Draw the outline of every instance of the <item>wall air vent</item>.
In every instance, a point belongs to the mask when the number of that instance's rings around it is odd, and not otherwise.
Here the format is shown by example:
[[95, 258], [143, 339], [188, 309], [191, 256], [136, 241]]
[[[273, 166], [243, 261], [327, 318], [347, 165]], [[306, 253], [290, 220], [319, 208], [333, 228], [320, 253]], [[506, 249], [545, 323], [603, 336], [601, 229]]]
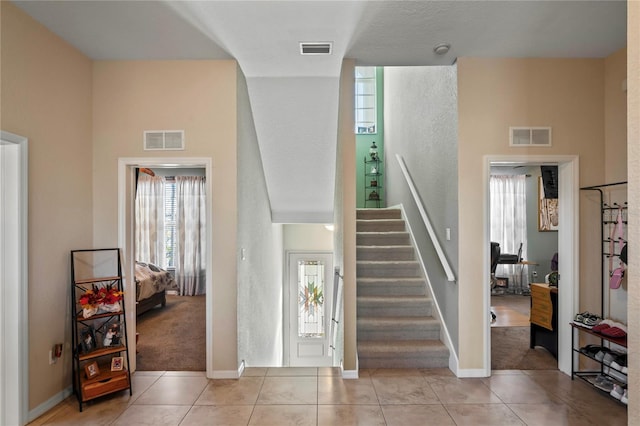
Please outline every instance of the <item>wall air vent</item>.
[[510, 137], [510, 146], [516, 147], [529, 146], [542, 146], [551, 147], [551, 127], [509, 127]]
[[144, 150], [184, 150], [184, 130], [160, 130], [158, 131], [144, 131], [143, 143], [144, 145]]
[[300, 42], [300, 55], [332, 55], [332, 42]]

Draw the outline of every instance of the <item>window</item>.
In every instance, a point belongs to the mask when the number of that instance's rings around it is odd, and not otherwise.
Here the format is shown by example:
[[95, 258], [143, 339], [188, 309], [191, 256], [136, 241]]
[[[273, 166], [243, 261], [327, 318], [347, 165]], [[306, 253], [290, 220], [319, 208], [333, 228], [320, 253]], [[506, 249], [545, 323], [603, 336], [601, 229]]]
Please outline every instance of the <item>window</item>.
[[177, 234], [176, 223], [177, 204], [176, 201], [176, 185], [175, 178], [171, 177], [165, 178], [164, 191], [164, 235], [165, 269], [175, 268], [175, 259]]
[[355, 67], [355, 134], [375, 134], [377, 131], [377, 115], [376, 72], [376, 67]]

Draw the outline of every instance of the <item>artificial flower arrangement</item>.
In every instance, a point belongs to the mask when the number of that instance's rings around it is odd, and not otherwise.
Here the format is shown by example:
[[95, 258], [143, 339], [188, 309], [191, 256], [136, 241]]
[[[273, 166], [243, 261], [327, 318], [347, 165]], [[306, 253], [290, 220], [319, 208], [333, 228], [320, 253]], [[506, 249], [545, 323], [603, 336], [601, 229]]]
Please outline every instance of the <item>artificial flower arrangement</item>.
[[107, 312], [117, 312], [121, 310], [120, 303], [124, 293], [111, 285], [99, 287], [93, 284], [92, 289], [88, 290], [80, 297], [79, 302], [83, 309], [83, 317], [88, 318], [96, 314], [100, 310]]

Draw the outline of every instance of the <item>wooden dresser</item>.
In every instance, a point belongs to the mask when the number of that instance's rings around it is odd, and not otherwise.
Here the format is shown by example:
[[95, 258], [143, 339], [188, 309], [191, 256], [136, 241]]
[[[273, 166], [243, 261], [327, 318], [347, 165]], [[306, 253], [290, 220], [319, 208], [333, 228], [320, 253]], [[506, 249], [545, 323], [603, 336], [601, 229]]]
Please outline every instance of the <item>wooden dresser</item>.
[[558, 291], [557, 287], [551, 287], [547, 284], [537, 283], [531, 283], [531, 290], [530, 330], [530, 348], [537, 346], [541, 346], [545, 348], [557, 359], [558, 336], [557, 327], [557, 297]]

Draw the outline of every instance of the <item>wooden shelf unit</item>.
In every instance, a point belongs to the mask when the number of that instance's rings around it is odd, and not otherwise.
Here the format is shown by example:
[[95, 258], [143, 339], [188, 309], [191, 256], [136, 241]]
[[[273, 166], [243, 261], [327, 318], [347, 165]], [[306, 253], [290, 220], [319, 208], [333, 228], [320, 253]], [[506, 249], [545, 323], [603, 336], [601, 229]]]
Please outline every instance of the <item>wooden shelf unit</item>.
[[[87, 291], [108, 286], [120, 292], [124, 291], [120, 248], [110, 248], [108, 249], [71, 250], [71, 306], [72, 322], [72, 376], [73, 390], [79, 405], [79, 410], [83, 411], [83, 403], [112, 393], [127, 390], [132, 396], [131, 380], [129, 367], [129, 356], [124, 298], [119, 301], [120, 309], [114, 312], [99, 312], [88, 317], [84, 316], [83, 308], [80, 303], [80, 299]], [[99, 375], [88, 378], [84, 367], [95, 362], [99, 370]], [[111, 371], [111, 363], [114, 356], [122, 357], [122, 370]], [[105, 269], [115, 269], [109, 274], [95, 273], [95, 277], [87, 276]], [[90, 343], [86, 343], [82, 338], [87, 336]], [[76, 280], [76, 274], [82, 275]], [[113, 330], [118, 330], [114, 337]]]

